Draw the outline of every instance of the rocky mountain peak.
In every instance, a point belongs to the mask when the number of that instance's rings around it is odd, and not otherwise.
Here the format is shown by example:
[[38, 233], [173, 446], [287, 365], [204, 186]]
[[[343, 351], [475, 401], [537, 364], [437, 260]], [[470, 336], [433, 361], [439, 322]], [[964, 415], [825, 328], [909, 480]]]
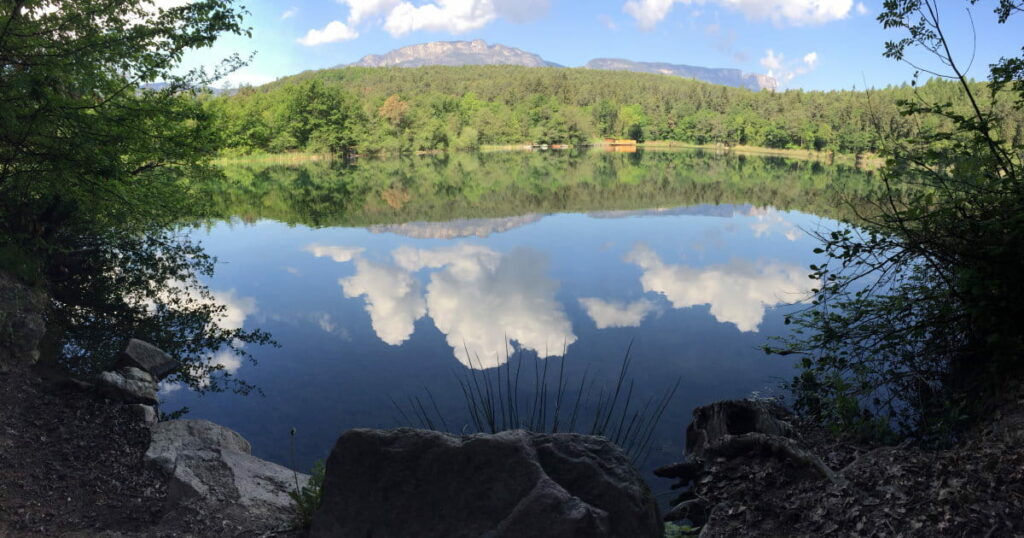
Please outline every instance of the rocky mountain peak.
[[438, 41], [408, 46], [393, 50], [383, 55], [368, 55], [349, 65], [368, 67], [416, 67], [430, 65], [445, 65], [449, 66], [470, 65], [517, 65], [531, 67], [560, 67], [559, 65], [546, 61], [538, 55], [520, 49], [499, 44], [490, 45], [483, 40], [478, 39], [471, 41]]

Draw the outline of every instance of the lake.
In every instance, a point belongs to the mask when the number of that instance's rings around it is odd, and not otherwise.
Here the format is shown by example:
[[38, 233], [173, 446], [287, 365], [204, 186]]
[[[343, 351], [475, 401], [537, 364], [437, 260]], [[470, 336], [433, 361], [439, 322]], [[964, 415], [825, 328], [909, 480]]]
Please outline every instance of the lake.
[[[563, 386], [561, 429], [566, 428], [569, 402], [579, 400], [580, 417], [593, 415], [599, 396], [608, 404], [628, 351], [629, 365], [616, 410], [630, 396], [630, 410], [614, 412], [608, 421], [621, 432], [635, 414], [679, 384], [657, 427], [649, 432], [649, 450], [637, 461], [645, 471], [681, 458], [685, 428], [695, 407], [718, 399], [779, 394], [778, 385], [794, 374], [792, 360], [765, 355], [758, 347], [785, 332], [784, 313], [800, 308], [814, 282], [807, 277], [817, 243], [808, 233], [833, 228], [870, 186], [870, 176], [855, 169], [779, 159], [710, 154], [696, 151], [618, 153], [554, 151], [538, 152], [465, 153], [347, 162], [251, 163], [225, 166], [228, 181], [208, 193], [219, 214], [191, 232], [219, 261], [215, 277], [207, 283], [229, 310], [224, 325], [269, 331], [281, 347], [250, 348], [257, 365], [220, 353], [213, 358], [227, 370], [259, 387], [263, 395], [195, 394], [172, 385], [161, 392], [165, 413], [187, 405], [190, 418], [206, 418], [237, 430], [253, 443], [255, 456], [304, 469], [326, 457], [340, 432], [356, 427], [420, 426], [426, 418], [455, 432], [473, 429], [464, 387], [473, 380], [500, 380], [507, 401], [510, 373], [524, 372], [515, 393], [529, 412], [545, 364], [550, 387]], [[556, 390], [549, 387], [544, 421], [551, 426]], [[667, 489], [667, 482], [652, 482], [657, 493]], [[297, 428], [293, 458], [289, 430]]]

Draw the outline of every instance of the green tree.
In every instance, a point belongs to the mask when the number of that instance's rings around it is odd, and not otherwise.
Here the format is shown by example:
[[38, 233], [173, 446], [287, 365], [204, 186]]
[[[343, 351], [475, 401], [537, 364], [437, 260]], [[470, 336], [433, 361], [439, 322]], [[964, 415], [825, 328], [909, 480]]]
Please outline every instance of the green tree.
[[[36, 274], [46, 281], [54, 304], [47, 328], [70, 369], [81, 371], [110, 366], [113, 342], [131, 335], [151, 340], [186, 362], [178, 378], [197, 388], [221, 389], [211, 356], [219, 349], [242, 351], [245, 342], [267, 342], [263, 333], [220, 328], [224, 313], [197, 277], [212, 270], [212, 261], [174, 229], [177, 223], [204, 210], [193, 189], [221, 175], [209, 162], [222, 142], [211, 112], [197, 96], [220, 77], [243, 63], [232, 56], [209, 74], [200, 68], [181, 74], [181, 56], [189, 49], [209, 47], [221, 33], [248, 35], [242, 24], [242, 12], [229, 0], [198, 0], [166, 9], [151, 1], [104, 0], [4, 1], [0, 21], [0, 248], [36, 260]], [[235, 129], [245, 145], [265, 143], [257, 122]]]
[[[1024, 317], [1024, 294], [1017, 280], [1024, 268], [1019, 246], [1024, 239], [1024, 179], [1021, 147], [1000, 136], [1012, 116], [997, 114], [999, 101], [1023, 96], [1000, 96], [1000, 89], [1017, 84], [1019, 59], [1004, 59], [990, 69], [989, 96], [979, 92], [952, 54], [940, 24], [939, 5], [933, 0], [887, 0], [879, 20], [885, 27], [904, 31], [903, 38], [886, 44], [885, 57], [901, 60], [910, 46], [934, 52], [956, 85], [925, 83], [899, 104], [909, 119], [932, 121], [929, 129], [909, 139], [887, 134], [889, 160], [880, 177], [887, 189], [856, 229], [841, 229], [822, 238], [826, 263], [810, 267], [821, 285], [815, 295], [814, 308], [794, 318], [808, 338], [789, 342], [783, 352], [802, 354], [803, 373], [794, 383], [800, 407], [839, 427], [871, 435], [890, 431], [936, 441], [949, 440], [965, 417], [984, 414], [1004, 385], [1018, 383], [1024, 373], [1024, 335], [1018, 325]], [[1003, 0], [996, 10], [1002, 23], [1022, 5]], [[954, 98], [969, 105], [960, 109], [953, 105]]]

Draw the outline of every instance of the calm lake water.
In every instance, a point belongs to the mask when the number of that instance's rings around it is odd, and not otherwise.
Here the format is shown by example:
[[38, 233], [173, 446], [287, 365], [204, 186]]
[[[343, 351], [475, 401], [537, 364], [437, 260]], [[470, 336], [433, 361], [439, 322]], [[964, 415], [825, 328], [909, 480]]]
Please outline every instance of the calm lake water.
[[[551, 152], [474, 154], [336, 163], [232, 166], [226, 169], [230, 181], [212, 195], [225, 216], [193, 231], [220, 263], [210, 286], [230, 309], [225, 325], [269, 331], [282, 347], [251, 348], [257, 366], [223, 355], [214, 357], [230, 371], [261, 388], [264, 395], [197, 394], [167, 386], [162, 393], [162, 410], [190, 407], [189, 418], [206, 418], [233, 428], [253, 442], [255, 455], [291, 466], [289, 429], [297, 428], [294, 465], [303, 470], [327, 455], [339, 434], [349, 428], [415, 426], [408, 401], [429, 394], [450, 430], [468, 423], [465, 398], [457, 382], [473, 369], [491, 372], [519, 353], [527, 370], [563, 354], [568, 396], [573, 398], [584, 372], [594, 391], [613, 388], [629, 344], [635, 405], [661, 395], [679, 379], [679, 387], [654, 434], [644, 470], [679, 459], [692, 408], [719, 399], [771, 392], [793, 373], [792, 362], [758, 350], [769, 336], [784, 334], [783, 313], [798, 307], [813, 283], [807, 276], [816, 243], [806, 232], [830, 228], [868, 184], [868, 176], [855, 170], [775, 159], [709, 155], [698, 152], [652, 152], [629, 154]], [[667, 482], [651, 481], [656, 491], [667, 490]]]

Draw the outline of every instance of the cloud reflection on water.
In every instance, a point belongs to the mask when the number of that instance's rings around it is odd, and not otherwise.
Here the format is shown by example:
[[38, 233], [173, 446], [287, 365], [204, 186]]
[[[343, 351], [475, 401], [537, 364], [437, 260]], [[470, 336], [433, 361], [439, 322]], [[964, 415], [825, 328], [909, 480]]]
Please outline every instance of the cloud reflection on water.
[[706, 304], [710, 305], [710, 313], [718, 322], [733, 323], [741, 332], [757, 332], [767, 308], [783, 304], [806, 300], [808, 289], [806, 271], [801, 266], [774, 261], [759, 265], [745, 260], [735, 260], [727, 264], [699, 268], [664, 263], [658, 254], [648, 247], [640, 243], [626, 257], [627, 262], [635, 264], [643, 270], [640, 281], [644, 291], [658, 293], [666, 297], [674, 308], [685, 308]]
[[[576, 340], [571, 323], [561, 304], [554, 299], [559, 283], [547, 275], [547, 258], [543, 253], [525, 247], [504, 254], [479, 245], [461, 244], [435, 249], [416, 249], [404, 246], [391, 252], [393, 264], [377, 262], [355, 255], [355, 275], [338, 280], [346, 297], [363, 297], [375, 332], [380, 339], [389, 345], [399, 345], [411, 337], [416, 320], [427, 314], [444, 335], [456, 359], [469, 368], [487, 368], [499, 366], [506, 361], [507, 341], [515, 341], [521, 348], [531, 350], [543, 357], [557, 355]], [[424, 293], [414, 273], [433, 270]], [[347, 252], [355, 249], [317, 246], [323, 253], [332, 248]]]

